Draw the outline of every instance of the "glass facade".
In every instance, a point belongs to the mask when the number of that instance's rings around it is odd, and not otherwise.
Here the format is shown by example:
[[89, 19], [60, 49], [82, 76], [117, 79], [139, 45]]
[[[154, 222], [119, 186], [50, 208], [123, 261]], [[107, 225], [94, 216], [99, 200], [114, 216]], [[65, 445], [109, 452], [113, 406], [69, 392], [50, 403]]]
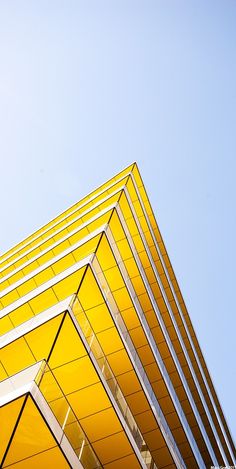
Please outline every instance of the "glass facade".
[[59, 468], [147, 468], [151, 469], [200, 468], [215, 466], [236, 466], [235, 448], [202, 354], [136, 163], [134, 163], [0, 257], [0, 466], [8, 468], [52, 467], [54, 463]]

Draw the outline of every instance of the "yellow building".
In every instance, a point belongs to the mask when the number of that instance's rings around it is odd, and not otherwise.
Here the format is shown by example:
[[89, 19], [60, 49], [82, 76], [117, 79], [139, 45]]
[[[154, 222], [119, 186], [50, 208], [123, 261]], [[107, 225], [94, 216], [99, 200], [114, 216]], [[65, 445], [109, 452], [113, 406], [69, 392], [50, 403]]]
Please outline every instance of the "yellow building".
[[0, 467], [16, 469], [31, 468], [87, 468], [126, 469], [147, 468], [170, 469], [236, 465], [235, 448], [211, 380], [136, 164], [133, 164], [3, 255], [0, 262]]

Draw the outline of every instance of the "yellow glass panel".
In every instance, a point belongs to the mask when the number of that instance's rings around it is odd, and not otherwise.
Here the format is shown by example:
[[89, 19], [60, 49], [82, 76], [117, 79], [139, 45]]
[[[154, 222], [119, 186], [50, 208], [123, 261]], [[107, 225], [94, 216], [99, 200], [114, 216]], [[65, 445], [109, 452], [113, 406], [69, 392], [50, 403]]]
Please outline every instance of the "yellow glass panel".
[[85, 223], [87, 222], [93, 217], [99, 214], [99, 207], [95, 207], [95, 204], [96, 202], [88, 204], [87, 204], [78, 211], [78, 212], [80, 216], [81, 223]]
[[[149, 447], [152, 451], [158, 448], [164, 447], [165, 445], [165, 441], [159, 429], [157, 429], [147, 433], [145, 436], [145, 440]], [[158, 456], [157, 459], [158, 461]]]
[[110, 217], [111, 213], [110, 209], [108, 212], [101, 216], [100, 217], [89, 224], [88, 227], [89, 232], [95, 231], [97, 229], [103, 225], [105, 225], [108, 221]]
[[141, 198], [144, 204], [147, 211], [148, 214], [150, 212], [147, 209], [147, 204], [146, 202], [148, 201], [148, 197], [145, 189], [143, 184], [139, 185], [141, 186], [138, 185], [138, 187], [139, 191], [138, 191]]
[[4, 368], [0, 362], [0, 381], [5, 380], [3, 379], [7, 378], [7, 374]]
[[49, 251], [45, 253], [40, 256], [37, 260], [40, 265], [42, 265], [50, 260], [54, 257], [54, 255], [52, 251]]
[[139, 275], [139, 271], [136, 263], [134, 259], [132, 258], [130, 258], [126, 260], [125, 259], [124, 263], [127, 270], [130, 278], [131, 278], [135, 277]]
[[[53, 245], [54, 244], [54, 240], [55, 239], [51, 238], [49, 239], [43, 243], [43, 248], [45, 249]], [[48, 234], [47, 235], [48, 237]]]
[[25, 295], [29, 292], [37, 287], [37, 285], [34, 280], [35, 279], [29, 279], [21, 285], [17, 287], [17, 292], [18, 292], [20, 297], [24, 296]]
[[107, 306], [104, 302], [103, 304], [97, 306], [86, 311], [86, 315], [95, 333], [100, 332], [105, 329], [107, 329], [113, 326], [113, 321]]
[[142, 294], [146, 292], [146, 287], [145, 289], [144, 283], [140, 275], [136, 277], [132, 278], [132, 283], [135, 290], [137, 294]]
[[146, 345], [142, 347], [139, 347], [138, 349], [138, 353], [141, 360], [144, 366], [146, 366], [146, 365], [154, 362], [155, 360], [154, 356], [149, 346], [150, 345]]
[[[90, 212], [86, 214], [83, 214], [82, 218], [83, 222], [84, 222], [88, 221], [91, 217], [91, 212]], [[97, 208], [93, 208], [92, 212], [93, 216], [99, 213], [99, 211], [100, 211], [98, 207]]]
[[0, 437], [0, 465], [6, 449], [13, 431], [17, 419], [24, 401], [24, 397], [20, 397], [12, 402], [0, 408], [0, 420], [1, 424]]
[[102, 463], [104, 464], [123, 457], [133, 452], [133, 450], [124, 432], [121, 432], [103, 439], [94, 443], [93, 445], [94, 449]]
[[[24, 259], [24, 261], [28, 260], [32, 260], [35, 255], [34, 250], [31, 250], [25, 254], [22, 259]], [[30, 250], [30, 245], [29, 248]]]
[[87, 353], [85, 348], [73, 323], [68, 313], [67, 313], [62, 325], [61, 329], [54, 346], [49, 361], [49, 365], [52, 369], [63, 364], [71, 361], [86, 355]]
[[126, 223], [131, 234], [132, 236], [133, 241], [135, 239], [133, 238], [139, 236], [138, 231], [137, 225], [134, 219], [135, 218], [128, 218], [126, 221]]
[[147, 344], [147, 340], [142, 327], [140, 326], [136, 328], [131, 330], [130, 333], [131, 338], [136, 348], [138, 348]]
[[47, 267], [49, 268], [45, 269], [41, 272], [34, 276], [34, 279], [37, 285], [38, 286], [46, 282], [51, 279], [54, 275], [53, 271], [51, 267]]
[[115, 266], [116, 266], [116, 262], [109, 246], [109, 244], [105, 236], [106, 235], [103, 235], [100, 243], [96, 253], [99, 262], [102, 270], [105, 271]]
[[126, 396], [130, 394], [141, 390], [141, 387], [138, 379], [134, 371], [132, 370], [130, 371], [122, 374], [117, 377], [117, 380], [120, 387], [125, 397]]
[[116, 414], [113, 408], [109, 408], [93, 415], [88, 417], [81, 420], [80, 423], [88, 438], [92, 442], [108, 436], [114, 433], [118, 433], [118, 432], [122, 431], [122, 427]]
[[53, 265], [53, 271], [54, 271], [56, 275], [65, 270], [75, 263], [75, 260], [72, 254], [68, 254], [61, 259], [55, 263]]
[[132, 217], [132, 212], [129, 204], [125, 193], [123, 191], [123, 193], [119, 201], [119, 204], [123, 215], [125, 219], [126, 220], [131, 217]]
[[[153, 227], [157, 227], [157, 225], [152, 208], [145, 189], [144, 187], [140, 189], [140, 195], [145, 199], [144, 202], [145, 209], [152, 225]], [[143, 195], [145, 192], [145, 196]], [[160, 236], [160, 233], [159, 234]]]
[[64, 316], [64, 312], [58, 316], [43, 324], [25, 335], [25, 339], [33, 353], [37, 361], [44, 359], [48, 360], [47, 359], [54, 341], [57, 332]]
[[[132, 170], [132, 173], [135, 179], [135, 181], [137, 185], [138, 188], [143, 187], [143, 183], [141, 178], [136, 162]], [[146, 199], [147, 198], [143, 199], [146, 200]]]
[[[76, 211], [75, 216], [72, 217], [76, 220], [72, 223], [71, 223], [72, 219], [70, 220], [69, 220], [71, 224], [68, 226], [68, 229], [70, 232], [77, 229], [82, 225], [82, 221], [79, 217], [79, 212], [77, 212]], [[85, 227], [81, 229], [80, 228], [81, 237], [86, 236], [86, 234], [88, 234], [87, 228]], [[70, 239], [71, 241], [71, 238]]]
[[[77, 216], [78, 218], [79, 211], [75, 211], [75, 212], [71, 214], [72, 215], [66, 217], [66, 220], [69, 225]], [[77, 223], [77, 226], [81, 225], [81, 220], [74, 222]], [[70, 230], [73, 229], [75, 229], [73, 228], [75, 227], [71, 228], [73, 224], [72, 224], [68, 227], [66, 228]]]
[[6, 252], [2, 259], [7, 257], [8, 255], [8, 259], [3, 262], [1, 262], [2, 266], [6, 265], [6, 263], [10, 261], [11, 258], [13, 258], [13, 252], [18, 249], [18, 253], [20, 249], [20, 247], [21, 247], [26, 243], [26, 239], [25, 241], [20, 243], [15, 246], [10, 250]]
[[3, 297], [2, 296], [1, 301], [4, 307], [5, 307], [17, 300], [20, 297], [16, 290], [14, 290], [10, 292]]
[[33, 311], [35, 315], [45, 310], [54, 305], [58, 302], [58, 299], [52, 289], [48, 289], [39, 295], [38, 295], [30, 300], [29, 304]]
[[151, 284], [155, 282], [156, 281], [156, 277], [155, 276], [152, 268], [151, 267], [147, 267], [149, 268], [146, 268], [145, 273], [148, 279], [149, 284]]
[[154, 311], [155, 310], [151, 310], [147, 312], [146, 311], [145, 316], [146, 318], [150, 328], [152, 328], [158, 326], [158, 322], [157, 317]]
[[53, 235], [53, 238], [55, 242], [59, 241], [59, 240], [68, 235], [68, 231], [67, 228], [65, 228], [63, 229], [57, 233]]
[[[159, 380], [158, 382], [152, 383], [152, 387], [158, 400], [168, 395], [168, 390], [163, 380]], [[183, 395], [185, 399], [186, 397], [186, 395], [183, 391]]]
[[[106, 195], [105, 191], [104, 193], [103, 191], [99, 196], [99, 191], [97, 191], [97, 195], [95, 199], [94, 197], [94, 200], [89, 203], [87, 203], [85, 207], [87, 208], [85, 209], [89, 209], [90, 208], [95, 204], [102, 201]], [[81, 211], [84, 209], [81, 209], [80, 212], [81, 214]]]
[[157, 363], [150, 363], [152, 364], [148, 364], [145, 368], [145, 370], [148, 376], [149, 380], [151, 383], [156, 381], [162, 378], [162, 376], [156, 364]]
[[121, 256], [123, 259], [124, 260], [128, 259], [133, 257], [133, 254], [130, 247], [128, 242], [127, 239], [124, 239], [117, 242], [117, 246], [120, 252]]
[[85, 275], [82, 283], [79, 289], [78, 293], [78, 297], [81, 304], [84, 310], [87, 310], [103, 303], [104, 301], [103, 297], [96, 280], [91, 269], [92, 268], [88, 268]]
[[53, 290], [55, 293], [59, 301], [60, 301], [77, 292], [80, 282], [84, 273], [86, 267], [82, 267], [82, 268], [65, 278], [53, 286]]
[[[167, 358], [169, 354], [170, 353], [168, 348], [166, 345], [165, 341], [165, 337], [159, 325], [156, 326], [158, 327], [153, 327], [152, 329], [152, 333], [155, 340], [158, 345], [158, 348], [162, 356], [162, 358]], [[181, 353], [181, 348], [179, 350]], [[163, 344], [161, 343], [164, 342]], [[180, 357], [179, 358], [180, 360]]]
[[[78, 431], [76, 431], [77, 423], [74, 416], [64, 395], [62, 393], [62, 397], [56, 398], [55, 399], [55, 400], [49, 402], [49, 405], [54, 414], [62, 427], [64, 426], [66, 421], [66, 428], [71, 427], [71, 423], [75, 421], [75, 425], [74, 430], [75, 434], [73, 436], [73, 430], [71, 433], [70, 430], [66, 432], [67, 436], [69, 434], [71, 439], [71, 437], [72, 437], [74, 441], [74, 447], [78, 446]], [[47, 398], [47, 392], [46, 394], [46, 400]], [[60, 389], [58, 385], [57, 387]], [[54, 382], [55, 384], [55, 379]]]
[[123, 229], [119, 218], [116, 211], [114, 210], [110, 221], [109, 224], [109, 226], [112, 232], [114, 238], [116, 242], [125, 238], [125, 234]]
[[30, 467], [36, 469], [44, 469], [49, 468], [54, 466], [58, 469], [69, 469], [70, 467], [59, 447], [55, 447], [45, 451], [44, 451], [31, 457], [10, 466], [11, 469], [29, 469]]
[[132, 307], [133, 305], [129, 295], [125, 287], [114, 292], [113, 295], [116, 302], [119, 310], [122, 311]]
[[141, 466], [138, 461], [135, 455], [134, 454], [122, 458], [112, 462], [104, 465], [104, 468], [107, 469], [120, 469], [122, 466], [122, 468], [135, 469], [140, 469]]
[[0, 291], [2, 291], [9, 287], [10, 283], [7, 279], [6, 281], [2, 282], [1, 281], [0, 287]]
[[[118, 202], [120, 196], [120, 192], [117, 192], [119, 193], [113, 195], [112, 197], [112, 195], [106, 200], [102, 202], [100, 208], [101, 206], [101, 210], [107, 208], [105, 207], [109, 207], [117, 202]], [[107, 194], [104, 194], [103, 197], [106, 197]], [[119, 186], [120, 187], [121, 183]], [[115, 188], [114, 189], [115, 191]]]
[[[9, 267], [4, 269], [1, 273], [1, 277], [8, 275], [11, 271], [12, 272], [13, 269], [14, 271], [14, 264], [13, 266], [9, 266]], [[1, 264], [1, 268], [3, 267]]]
[[20, 271], [16, 273], [10, 277], [8, 281], [9, 281], [10, 284], [12, 284], [24, 277], [24, 275], [22, 271]]
[[151, 410], [149, 410], [137, 415], [135, 419], [137, 423], [140, 427], [141, 431], [144, 433], [148, 432], [156, 428], [157, 427], [157, 423], [155, 419]]
[[143, 217], [143, 212], [140, 202], [137, 200], [133, 202], [133, 206], [138, 217], [139, 219], [142, 215]]
[[92, 468], [101, 467], [100, 464], [98, 467], [98, 465], [94, 460], [94, 453], [92, 452], [91, 451], [87, 443], [81, 448], [79, 448], [75, 450], [75, 451], [79, 458], [83, 468], [90, 467]]
[[85, 355], [84, 357], [70, 362], [64, 365], [54, 369], [54, 374], [58, 382], [62, 389], [65, 394], [71, 393], [81, 388], [83, 388], [99, 381], [99, 378], [95, 369], [89, 357]]
[[97, 383], [88, 387], [87, 387], [68, 395], [67, 398], [75, 413], [78, 418], [80, 419], [93, 414], [111, 406], [111, 403], [101, 383]]
[[110, 187], [111, 188], [107, 188], [106, 193], [106, 194], [110, 194], [115, 193], [113, 192], [119, 189], [119, 188], [123, 188], [124, 186], [124, 180], [120, 180], [122, 181], [118, 182]]
[[9, 314], [9, 316], [14, 326], [19, 326], [17, 325], [21, 324], [29, 319], [34, 316], [33, 312], [28, 303], [26, 303], [24, 304]]
[[[58, 401], [61, 402], [62, 398], [65, 403], [65, 398], [53, 375], [51, 371], [46, 371], [43, 376], [39, 386], [40, 390], [42, 393], [44, 397], [50, 406], [50, 407], [56, 411], [56, 407], [53, 403]], [[68, 409], [68, 404], [67, 407]]]
[[[35, 260], [36, 261], [32, 262], [23, 268], [22, 271], [24, 275], [27, 275], [35, 269], [37, 269], [39, 266], [37, 261]], [[24, 261], [24, 260], [23, 258], [20, 262], [20, 266]]]
[[162, 298], [162, 293], [158, 284], [156, 283], [158, 282], [153, 282], [155, 283], [151, 284], [151, 288], [156, 299], [161, 298]]
[[[152, 453], [153, 457], [156, 461], [162, 461], [163, 467], [167, 467], [172, 464], [173, 467], [173, 460], [167, 447], [166, 446], [161, 448], [160, 448]], [[189, 445], [187, 443], [187, 447], [184, 448], [183, 445], [182, 445], [181, 449], [180, 449], [184, 459], [185, 459], [186, 455], [188, 457], [190, 457], [191, 453], [191, 450]], [[196, 469], [197, 465], [192, 466], [192, 464], [191, 463], [189, 467], [190, 467], [193, 469], [195, 468]], [[186, 449], [186, 454], [185, 452]]]
[[104, 331], [97, 334], [97, 337], [101, 345], [103, 350], [106, 355], [110, 353], [112, 353], [123, 348], [123, 344], [117, 331], [115, 327], [113, 327], [109, 329]]
[[[104, 194], [106, 195], [111, 194], [115, 193], [113, 192], [120, 190], [118, 189], [123, 189], [123, 188], [125, 184], [125, 179], [123, 179], [120, 181], [112, 183], [109, 187], [107, 185], [107, 188]], [[116, 193], [114, 197], [120, 196], [121, 192], [120, 191], [117, 195]]]
[[5, 316], [0, 319], [0, 335], [2, 335], [9, 331], [10, 330], [14, 327], [9, 317], [10, 316]]
[[122, 373], [132, 370], [133, 367], [131, 362], [126, 351], [123, 349], [107, 356], [107, 359], [115, 376], [116, 376]]
[[[87, 228], [84, 228], [79, 231], [78, 231], [70, 236], [69, 240], [71, 245], [72, 245], [79, 241], [89, 234], [89, 233]], [[77, 228], [78, 222], [77, 222], [73, 224], [73, 227], [71, 227], [71, 230], [73, 230]], [[81, 223], [82, 222], [78, 223], [81, 224]]]
[[143, 392], [144, 391], [140, 391], [125, 397], [126, 398], [127, 402], [130, 407], [133, 414], [134, 415], [141, 413], [149, 409], [149, 405], [147, 400]]
[[55, 256], [59, 254], [64, 251], [70, 247], [70, 244], [68, 240], [66, 240], [64, 241], [58, 245], [57, 246], [53, 246], [53, 252]]
[[19, 422], [5, 460], [4, 467], [10, 464], [12, 464], [23, 459], [45, 450], [56, 445], [56, 443], [52, 435], [35, 405], [30, 397], [28, 397], [24, 410]]
[[133, 235], [132, 238], [133, 242], [138, 253], [142, 252], [145, 248], [145, 247], [140, 235], [138, 233], [137, 235]]
[[35, 248], [31, 251], [31, 253], [34, 257], [35, 256], [39, 254], [40, 254], [41, 251], [39, 247]]
[[[147, 233], [150, 237], [150, 241], [152, 239], [150, 234], [149, 233], [149, 227], [147, 222], [145, 216], [140, 216], [139, 219], [140, 224], [142, 229], [145, 234], [147, 240]], [[152, 242], [153, 244], [153, 241]]]
[[77, 262], [82, 260], [82, 259], [86, 257], [90, 254], [94, 253], [97, 247], [101, 235], [97, 235], [99, 236], [96, 236], [79, 247], [77, 248], [73, 251], [73, 255], [75, 258]]
[[[11, 270], [11, 272], [15, 269], [16, 269], [21, 266], [21, 265], [25, 263], [26, 257], [27, 256], [24, 256], [18, 260], [16, 260], [18, 256], [15, 256], [15, 262], [13, 262], [14, 260], [14, 258], [10, 258], [8, 262], [10, 263], [10, 266], [9, 266]], [[9, 263], [4, 264], [6, 265]]]
[[[28, 249], [32, 249], [37, 243], [37, 239], [33, 240], [33, 237], [36, 235], [34, 234], [30, 237], [32, 240], [32, 241], [27, 243], [27, 247]], [[21, 246], [24, 244], [23, 242]]]
[[137, 197], [137, 193], [132, 180], [130, 177], [127, 183], [127, 186], [129, 193], [131, 199], [133, 203], [137, 200], [138, 196]]
[[148, 295], [146, 294], [148, 293], [143, 293], [143, 294], [138, 296], [139, 300], [140, 303], [143, 311], [144, 312], [148, 311], [152, 309], [152, 305]]
[[125, 323], [128, 330], [132, 329], [139, 326], [140, 324], [137, 314], [134, 308], [135, 307], [133, 307], [122, 311], [122, 317]]
[[7, 288], [9, 287], [10, 283], [8, 280], [5, 281], [0, 284], [0, 291], [2, 291]]
[[11, 343], [0, 350], [0, 360], [7, 372], [9, 376], [10, 376], [25, 368], [35, 362], [35, 360], [31, 352], [24, 339], [25, 338], [19, 338], [19, 339]]
[[[1, 268], [3, 268], [8, 262], [8, 260], [3, 261], [5, 262], [1, 261]], [[6, 254], [8, 254], [7, 252]]]
[[92, 328], [89, 323], [88, 320], [88, 319], [84, 311], [83, 311], [76, 315], [76, 317], [81, 328], [85, 337], [88, 338], [95, 335], [94, 334]]
[[[154, 262], [157, 262], [155, 261], [159, 260], [159, 254], [158, 256], [157, 251], [155, 247], [155, 246], [150, 246], [150, 251]], [[161, 248], [160, 250], [162, 251]], [[163, 252], [162, 253], [163, 255]]]
[[116, 266], [112, 268], [107, 270], [106, 271], [104, 274], [109, 285], [111, 290], [113, 291], [121, 288], [124, 287], [124, 281], [122, 276], [118, 268]]
[[61, 223], [57, 223], [53, 228], [52, 226], [50, 230], [49, 230], [47, 234], [42, 236], [43, 238], [47, 236], [51, 235], [57, 231], [58, 230], [62, 230], [65, 225], [66, 225], [67, 221], [67, 220], [65, 217], [64, 219], [59, 222]]

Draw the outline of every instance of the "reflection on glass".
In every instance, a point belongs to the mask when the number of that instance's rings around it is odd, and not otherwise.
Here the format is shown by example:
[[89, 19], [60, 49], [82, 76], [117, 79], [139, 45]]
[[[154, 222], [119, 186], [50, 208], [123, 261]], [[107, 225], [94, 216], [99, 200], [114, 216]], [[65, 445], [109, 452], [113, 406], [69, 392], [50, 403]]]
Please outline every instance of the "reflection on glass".
[[[91, 351], [96, 359], [100, 369], [119, 408], [131, 432], [145, 462], [146, 466], [155, 469], [156, 466], [147, 447], [142, 435], [136, 423], [125, 399], [105, 356], [98, 340], [94, 332], [90, 335], [86, 337], [86, 331], [93, 329], [81, 305], [77, 296], [75, 295], [72, 300], [71, 305], [72, 310], [86, 338]], [[145, 446], [145, 451], [142, 450]]]
[[61, 389], [53, 373], [47, 364], [46, 361], [42, 360], [14, 375], [4, 380], [0, 383], [0, 397], [7, 393], [17, 390], [31, 383], [35, 383], [38, 387], [58, 422], [62, 430], [62, 435], [59, 443], [60, 445], [65, 435], [66, 436], [82, 464], [89, 469], [96, 469], [101, 467], [99, 462], [80, 425], [78, 420]]

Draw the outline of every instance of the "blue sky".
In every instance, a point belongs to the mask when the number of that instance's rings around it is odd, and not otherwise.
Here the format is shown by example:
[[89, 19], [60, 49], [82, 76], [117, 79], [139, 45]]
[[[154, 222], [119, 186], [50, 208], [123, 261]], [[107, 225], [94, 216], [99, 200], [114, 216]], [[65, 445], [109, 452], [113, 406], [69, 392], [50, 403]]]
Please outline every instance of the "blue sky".
[[236, 440], [235, 388], [236, 384], [235, 339], [235, 206], [236, 94], [236, 2], [232, 0], [184, 0], [93, 0], [9, 1], [0, 0], [0, 102], [1, 214], [0, 251], [3, 252], [134, 160], [138, 162], [174, 268], [227, 419]]

